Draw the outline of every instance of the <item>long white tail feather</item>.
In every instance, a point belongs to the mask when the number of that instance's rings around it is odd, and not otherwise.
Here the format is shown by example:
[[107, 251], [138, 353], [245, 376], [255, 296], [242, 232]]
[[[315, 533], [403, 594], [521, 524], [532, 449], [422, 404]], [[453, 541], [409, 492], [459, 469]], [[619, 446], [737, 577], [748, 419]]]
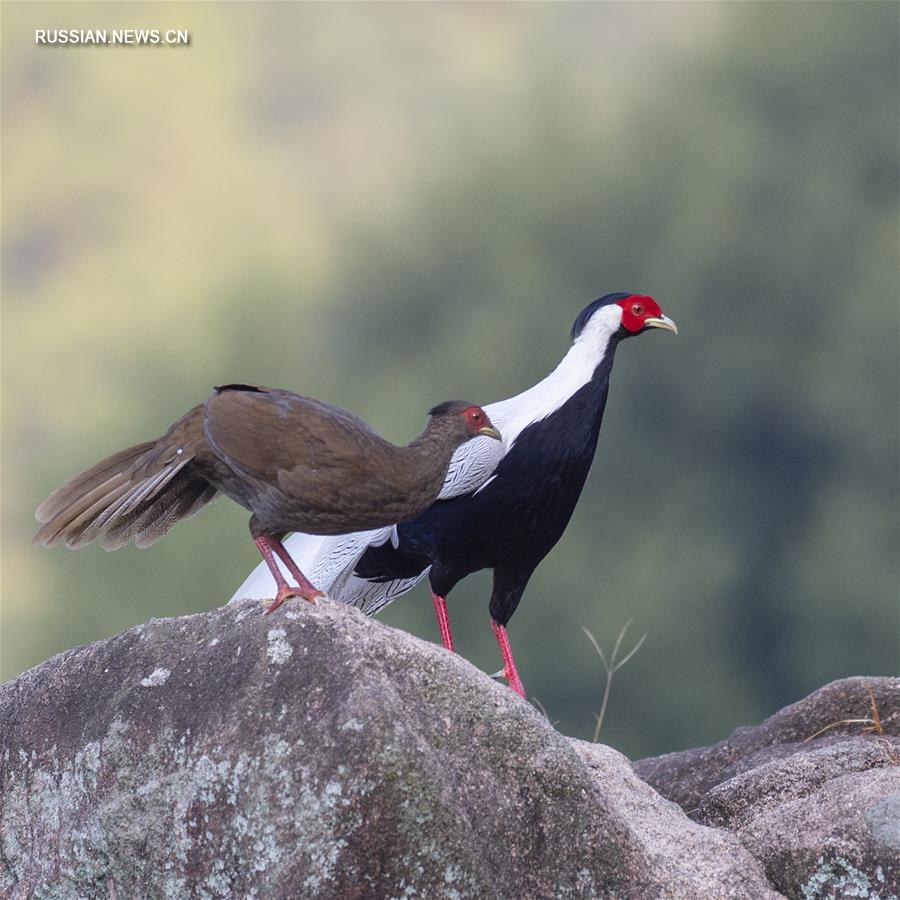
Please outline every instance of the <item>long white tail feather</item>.
[[340, 596], [340, 601], [359, 609], [368, 616], [375, 615], [400, 596], [411, 590], [425, 578], [430, 570], [430, 565], [421, 572], [417, 577], [406, 579], [400, 579], [388, 582], [374, 582], [355, 577], [347, 579]]
[[396, 526], [391, 526], [344, 535], [330, 537], [325, 540], [314, 558], [312, 573], [310, 577], [314, 584], [329, 584], [325, 591], [336, 599], [342, 599], [343, 586], [351, 575], [359, 559], [370, 546], [381, 546], [389, 540], [396, 542]]

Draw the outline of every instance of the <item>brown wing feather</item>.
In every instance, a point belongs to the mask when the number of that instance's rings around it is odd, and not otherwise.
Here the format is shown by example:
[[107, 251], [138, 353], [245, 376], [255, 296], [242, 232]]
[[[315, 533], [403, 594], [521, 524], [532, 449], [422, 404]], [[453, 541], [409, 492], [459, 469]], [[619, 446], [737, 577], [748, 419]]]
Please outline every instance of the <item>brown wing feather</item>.
[[35, 517], [39, 522], [48, 522], [64, 508], [70, 505], [75, 498], [87, 496], [91, 491], [127, 468], [134, 460], [143, 455], [155, 446], [155, 442], [151, 441], [138, 444], [123, 450], [103, 460], [87, 470], [69, 479], [48, 497], [36, 510]]
[[211, 449], [235, 476], [230, 482], [220, 482], [220, 488], [255, 512], [250, 529], [263, 532], [305, 531], [320, 534], [339, 534], [403, 521], [422, 507], [439, 491], [447, 465], [418, 452], [414, 461], [407, 448], [396, 447], [383, 439], [362, 420], [340, 408], [285, 391], [245, 386], [220, 387], [206, 402], [205, 433]]
[[175, 522], [192, 514], [215, 497], [216, 492], [203, 475], [201, 463], [212, 457], [202, 433], [202, 406], [193, 408], [156, 441], [146, 442], [116, 453], [68, 481], [41, 504], [36, 513], [38, 520], [45, 523], [34, 539], [35, 543], [50, 546], [61, 543], [76, 549], [102, 536], [104, 548], [115, 549], [133, 538], [140, 547], [154, 542]]
[[217, 390], [206, 402], [204, 428], [205, 436], [216, 455], [239, 474], [271, 484], [283, 484], [285, 473], [306, 473], [305, 483], [312, 485], [323, 472], [339, 470], [363, 471], [371, 468], [377, 458], [395, 448], [373, 431], [362, 419], [338, 407], [286, 391], [242, 386], [229, 386]]

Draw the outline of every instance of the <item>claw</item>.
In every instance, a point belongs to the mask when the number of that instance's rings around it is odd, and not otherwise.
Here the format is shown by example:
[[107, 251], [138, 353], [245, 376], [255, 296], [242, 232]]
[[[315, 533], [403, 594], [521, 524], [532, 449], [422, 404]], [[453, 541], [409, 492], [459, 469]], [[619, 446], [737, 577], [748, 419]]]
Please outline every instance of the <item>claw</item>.
[[[287, 598], [298, 596], [318, 606], [318, 598], [326, 598], [325, 594], [308, 581], [279, 540], [261, 535], [254, 539], [278, 587], [276, 597], [269, 607], [265, 610], [265, 614], [270, 614], [283, 604]], [[298, 586], [292, 586], [287, 583], [274, 557], [273, 549], [283, 560], [298, 582]]]
[[319, 598], [325, 599], [326, 595], [319, 590], [314, 594], [297, 587], [286, 585], [279, 589], [275, 598], [271, 604], [266, 608], [265, 613], [267, 615], [273, 612], [277, 609], [288, 599], [292, 597], [299, 597], [317, 606]]

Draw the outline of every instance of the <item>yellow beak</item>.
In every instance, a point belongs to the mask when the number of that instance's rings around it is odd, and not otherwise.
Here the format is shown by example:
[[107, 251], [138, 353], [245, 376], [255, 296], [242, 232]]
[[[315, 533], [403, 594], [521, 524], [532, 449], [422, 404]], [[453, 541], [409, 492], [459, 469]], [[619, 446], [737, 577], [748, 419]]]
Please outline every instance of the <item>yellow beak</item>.
[[479, 434], [498, 440], [502, 440], [500, 432], [495, 428], [487, 426], [479, 429]]
[[677, 335], [678, 333], [678, 329], [676, 324], [672, 319], [662, 314], [660, 317], [649, 317], [644, 320], [644, 326], [668, 330]]

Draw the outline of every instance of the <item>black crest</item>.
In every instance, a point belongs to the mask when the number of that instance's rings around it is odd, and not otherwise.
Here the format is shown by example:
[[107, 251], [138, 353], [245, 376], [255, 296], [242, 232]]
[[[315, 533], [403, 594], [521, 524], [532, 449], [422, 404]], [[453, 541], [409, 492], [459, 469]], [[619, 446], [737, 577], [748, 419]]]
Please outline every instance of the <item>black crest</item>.
[[574, 341], [581, 333], [593, 314], [599, 309], [609, 305], [627, 297], [632, 295], [630, 292], [618, 292], [608, 294], [590, 303], [580, 312], [575, 321], [572, 328], [571, 336]]

